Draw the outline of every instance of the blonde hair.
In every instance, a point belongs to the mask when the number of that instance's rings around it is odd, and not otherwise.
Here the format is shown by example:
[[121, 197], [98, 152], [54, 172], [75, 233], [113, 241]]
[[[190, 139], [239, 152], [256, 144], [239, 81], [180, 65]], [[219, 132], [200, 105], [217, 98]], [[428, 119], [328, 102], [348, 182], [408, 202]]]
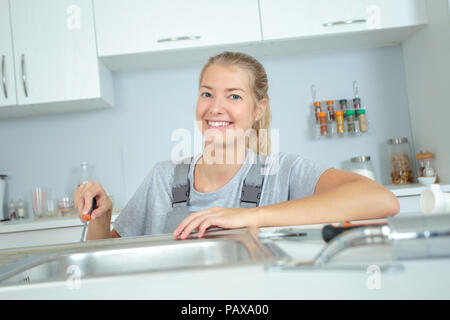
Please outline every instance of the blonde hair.
[[266, 72], [261, 63], [251, 56], [238, 52], [230, 52], [226, 51], [215, 56], [211, 57], [202, 69], [200, 73], [199, 81], [199, 85], [201, 85], [204, 73], [209, 66], [217, 64], [225, 66], [236, 66], [248, 71], [250, 87], [252, 91], [256, 106], [259, 101], [263, 99], [267, 99], [267, 105], [262, 117], [253, 123], [252, 130], [253, 135], [251, 135], [247, 146], [248, 147], [258, 154], [266, 154], [270, 153], [270, 137], [269, 132], [271, 120], [271, 113], [268, 92], [268, 80]]

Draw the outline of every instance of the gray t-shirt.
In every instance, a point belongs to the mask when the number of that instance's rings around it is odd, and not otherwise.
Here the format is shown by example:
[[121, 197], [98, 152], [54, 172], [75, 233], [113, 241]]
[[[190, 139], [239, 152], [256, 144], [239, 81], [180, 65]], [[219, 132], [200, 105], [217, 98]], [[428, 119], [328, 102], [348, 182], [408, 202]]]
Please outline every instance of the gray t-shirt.
[[[166, 214], [172, 210], [172, 185], [174, 173], [175, 163], [171, 161], [162, 161], [155, 165], [116, 219], [113, 225], [118, 234], [122, 237], [131, 236], [138, 236], [163, 233]], [[322, 173], [331, 167], [325, 166], [289, 153], [269, 154], [266, 160], [268, 175], [265, 176], [260, 201], [261, 206], [307, 197], [313, 195], [318, 180]], [[228, 183], [218, 190], [208, 193], [201, 193], [193, 188], [193, 177], [194, 165], [190, 166], [189, 174], [190, 188], [190, 206], [189, 211], [194, 212], [216, 206], [227, 208], [240, 208], [240, 199], [243, 182], [251, 166], [251, 160], [255, 153], [247, 148], [246, 160], [240, 169]], [[200, 158], [201, 154], [194, 157], [194, 164]]]

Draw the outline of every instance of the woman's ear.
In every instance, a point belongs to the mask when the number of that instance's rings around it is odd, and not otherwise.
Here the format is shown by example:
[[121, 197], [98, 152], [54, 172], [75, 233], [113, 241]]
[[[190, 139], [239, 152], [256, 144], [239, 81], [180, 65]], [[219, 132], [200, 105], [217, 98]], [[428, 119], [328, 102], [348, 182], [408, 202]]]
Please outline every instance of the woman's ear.
[[262, 117], [263, 116], [268, 104], [268, 99], [266, 98], [262, 98], [264, 99], [259, 100], [256, 106], [255, 115], [255, 121], [257, 121], [261, 119]]

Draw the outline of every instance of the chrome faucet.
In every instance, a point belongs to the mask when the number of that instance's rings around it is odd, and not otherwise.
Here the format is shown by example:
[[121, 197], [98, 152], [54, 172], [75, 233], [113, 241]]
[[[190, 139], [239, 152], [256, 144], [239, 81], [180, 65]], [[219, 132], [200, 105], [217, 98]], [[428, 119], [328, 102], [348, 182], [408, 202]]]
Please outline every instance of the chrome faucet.
[[[419, 259], [450, 257], [450, 214], [428, 215], [422, 214], [418, 215], [405, 217], [394, 217], [388, 218], [387, 224], [375, 226], [376, 225], [363, 226], [350, 229], [339, 234], [330, 241], [312, 261], [296, 262], [291, 262], [284, 265], [279, 264], [267, 267], [273, 270], [316, 268], [327, 267], [328, 262], [340, 252], [350, 247], [385, 244], [392, 246], [393, 256], [394, 260]], [[354, 270], [355, 266], [342, 268], [334, 266], [332, 269], [349, 269]], [[390, 265], [391, 261], [383, 267], [393, 267], [398, 268], [398, 265]], [[356, 267], [358, 270], [362, 267]]]

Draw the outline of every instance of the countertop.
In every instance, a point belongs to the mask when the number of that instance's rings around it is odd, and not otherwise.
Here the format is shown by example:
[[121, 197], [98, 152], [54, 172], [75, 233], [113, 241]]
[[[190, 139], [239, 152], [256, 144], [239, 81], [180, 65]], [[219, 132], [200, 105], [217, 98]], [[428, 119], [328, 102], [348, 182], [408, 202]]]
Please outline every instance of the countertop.
[[[77, 215], [74, 215], [66, 217], [43, 218], [36, 220], [31, 219], [10, 221], [0, 223], [0, 234], [4, 233], [15, 232], [38, 230], [53, 228], [60, 228], [76, 226], [80, 226], [81, 223]], [[392, 191], [397, 197], [414, 196], [418, 196], [427, 186], [419, 184], [412, 184], [410, 185], [390, 185], [385, 187]], [[441, 184], [441, 189], [445, 192], [450, 192], [450, 184]], [[113, 213], [112, 222], [118, 216], [120, 212]]]
[[[6, 287], [0, 288], [0, 299], [169, 299], [210, 300], [221, 299], [225, 300], [240, 299], [256, 300], [277, 299], [450, 299], [450, 277], [447, 272], [450, 268], [450, 259], [441, 259], [394, 261], [402, 268], [374, 271], [393, 256], [389, 245], [376, 245], [376, 246], [350, 248], [337, 255], [333, 263], [356, 263], [361, 266], [360, 271], [328, 270], [269, 271], [262, 265], [247, 265], [228, 267], [208, 267], [183, 271], [158, 272], [81, 280], [79, 289], [73, 289], [64, 282]], [[275, 242], [296, 261], [308, 261], [315, 257], [325, 244], [322, 240], [306, 239], [295, 241], [282, 240]], [[311, 225], [306, 228], [319, 228], [323, 225]], [[261, 231], [267, 231], [274, 228], [265, 228]]]
[[[37, 220], [31, 219], [15, 220], [3, 222], [0, 223], [0, 234], [5, 233], [40, 230], [45, 229], [70, 227], [77, 226], [81, 226], [82, 224], [81, 220], [79, 219], [78, 215], [72, 215], [68, 216], [61, 216], [44, 218], [36, 219]], [[114, 219], [118, 216], [120, 212], [116, 212], [112, 214], [111, 222], [114, 222]]]
[[[421, 184], [411, 184], [409, 185], [390, 185], [384, 186], [387, 188], [395, 195], [398, 197], [412, 196], [416, 196], [421, 195], [422, 191], [430, 186], [426, 186]], [[448, 184], [440, 184], [441, 190], [444, 192], [450, 192], [450, 185]]]

